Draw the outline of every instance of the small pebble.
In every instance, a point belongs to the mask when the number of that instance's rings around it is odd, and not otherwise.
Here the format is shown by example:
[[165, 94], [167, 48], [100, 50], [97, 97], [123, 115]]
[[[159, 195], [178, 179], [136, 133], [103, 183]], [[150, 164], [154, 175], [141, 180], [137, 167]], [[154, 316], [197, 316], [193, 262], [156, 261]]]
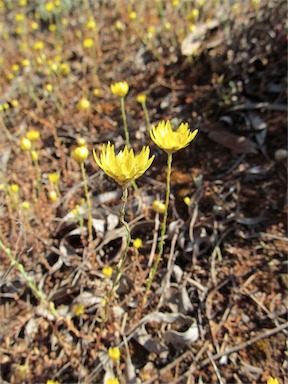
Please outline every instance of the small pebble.
[[287, 160], [287, 150], [285, 149], [279, 149], [275, 151], [274, 157], [277, 162], [279, 162]]

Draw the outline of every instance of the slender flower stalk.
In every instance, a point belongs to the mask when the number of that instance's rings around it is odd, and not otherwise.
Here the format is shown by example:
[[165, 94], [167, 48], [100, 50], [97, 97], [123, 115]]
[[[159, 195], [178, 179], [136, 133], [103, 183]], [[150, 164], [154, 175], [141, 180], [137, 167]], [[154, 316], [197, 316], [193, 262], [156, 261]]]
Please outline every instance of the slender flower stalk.
[[27, 273], [24, 266], [15, 259], [11, 252], [10, 248], [5, 247], [1, 240], [0, 242], [0, 247], [5, 253], [8, 257], [12, 265], [12, 266], [16, 266], [16, 267], [23, 278], [28, 287], [30, 288], [39, 301], [44, 303], [49, 309], [53, 315], [57, 317], [57, 315], [55, 307], [53, 302], [48, 302], [45, 294], [42, 290], [38, 289], [38, 288], [31, 278]]
[[88, 238], [89, 246], [91, 246], [93, 241], [93, 232], [92, 219], [91, 206], [91, 202], [88, 189], [87, 178], [84, 164], [83, 162], [80, 164], [82, 176], [84, 184], [84, 189], [87, 205], [87, 214], [88, 224], [87, 222], [88, 228]]
[[146, 289], [142, 301], [142, 306], [146, 303], [147, 296], [156, 273], [159, 263], [163, 254], [164, 247], [168, 212], [170, 193], [171, 170], [172, 166], [172, 155], [179, 150], [188, 146], [191, 141], [195, 138], [197, 131], [191, 132], [188, 128], [188, 124], [181, 124], [176, 131], [173, 130], [170, 121], [163, 121], [159, 123], [157, 127], [153, 126], [150, 132], [151, 139], [163, 150], [168, 154], [167, 165], [166, 188], [165, 208], [163, 214], [163, 221], [161, 227], [161, 235], [158, 247], [158, 253], [153, 265], [150, 270], [146, 284]]
[[37, 191], [37, 195], [39, 198], [41, 191], [41, 170], [39, 164], [39, 156], [37, 151], [36, 150], [32, 150], [31, 153], [31, 157], [33, 161], [34, 166], [36, 171], [36, 179]]
[[124, 97], [121, 97], [120, 100], [120, 104], [122, 116], [124, 129], [125, 137], [125, 141], [127, 146], [130, 147], [130, 141], [128, 127], [127, 122], [127, 118], [126, 114], [125, 105]]
[[[166, 187], [165, 208], [165, 209], [163, 213], [163, 221], [161, 225], [161, 232], [160, 241], [158, 247], [158, 253], [154, 263], [151, 269], [150, 268], [148, 279], [146, 285], [146, 294], [148, 293], [151, 287], [152, 282], [156, 273], [158, 266], [159, 263], [163, 254], [163, 252], [165, 241], [166, 227], [167, 223], [168, 211], [170, 195], [170, 182], [171, 178], [172, 158], [173, 154], [169, 153], [168, 152], [167, 165]], [[145, 301], [147, 299], [144, 299], [144, 303]]]
[[92, 246], [93, 238], [92, 215], [91, 210], [91, 202], [88, 189], [87, 178], [84, 163], [88, 157], [89, 152], [88, 151], [85, 140], [80, 138], [78, 141], [78, 147], [75, 148], [72, 154], [73, 157], [80, 165], [84, 187], [85, 196], [87, 204], [87, 217], [88, 221], [87, 225], [88, 229], [88, 239], [89, 247], [91, 247]]
[[111, 84], [111, 90], [114, 95], [120, 98], [120, 105], [122, 116], [124, 129], [125, 137], [126, 144], [129, 149], [130, 145], [129, 132], [128, 130], [127, 119], [125, 107], [125, 97], [127, 94], [129, 90], [129, 86], [127, 82], [123, 81], [124, 82], [117, 82], [113, 84]]
[[31, 143], [31, 156], [36, 172], [36, 179], [37, 193], [37, 197], [39, 197], [41, 192], [41, 172], [39, 164], [39, 155], [36, 149], [35, 143], [37, 142], [40, 137], [40, 132], [36, 130], [31, 130], [26, 133], [26, 139], [28, 139]]
[[35, 150], [35, 145], [34, 143], [39, 139], [40, 135], [39, 131], [32, 130], [27, 132], [26, 137], [22, 137], [19, 144], [20, 148], [25, 152], [30, 152], [30, 154], [36, 173], [36, 184], [37, 188], [36, 197], [37, 199], [40, 195], [41, 191], [41, 171], [39, 165], [39, 155], [36, 149]]
[[118, 184], [122, 186], [123, 193], [122, 196], [122, 204], [120, 212], [120, 221], [125, 228], [126, 234], [126, 244], [124, 252], [117, 265], [116, 270], [116, 274], [105, 304], [105, 310], [103, 318], [103, 322], [106, 320], [108, 312], [110, 301], [114, 293], [121, 278], [122, 270], [127, 258], [127, 252], [131, 241], [131, 237], [129, 225], [125, 220], [125, 209], [127, 202], [129, 184], [134, 182], [138, 178], [143, 175], [146, 170], [151, 166], [154, 156], [149, 158], [150, 152], [149, 147], [143, 147], [140, 153], [135, 156], [133, 149], [128, 149], [127, 144], [124, 149], [124, 150], [115, 155], [114, 146], [109, 141], [107, 145], [103, 144], [100, 159], [99, 159], [94, 151], [94, 158], [99, 167], [103, 169], [106, 174], [114, 179]]
[[[129, 132], [128, 128], [126, 111], [125, 106], [125, 97], [127, 94], [129, 90], [129, 86], [127, 82], [123, 81], [124, 82], [119, 82], [112, 84], [111, 85], [111, 90], [114, 95], [119, 97], [120, 101], [120, 106], [122, 117], [124, 130], [126, 146], [130, 149], [130, 141]], [[135, 192], [139, 191], [136, 183], [134, 179], [131, 183], [133, 187]]]
[[48, 179], [50, 183], [55, 189], [55, 192], [56, 190], [58, 196], [60, 196], [61, 195], [58, 184], [59, 183], [60, 175], [59, 173], [55, 172], [48, 174]]
[[149, 114], [146, 103], [146, 100], [147, 98], [145, 94], [139, 94], [137, 97], [137, 101], [141, 104], [144, 114], [147, 130], [149, 133], [151, 126]]

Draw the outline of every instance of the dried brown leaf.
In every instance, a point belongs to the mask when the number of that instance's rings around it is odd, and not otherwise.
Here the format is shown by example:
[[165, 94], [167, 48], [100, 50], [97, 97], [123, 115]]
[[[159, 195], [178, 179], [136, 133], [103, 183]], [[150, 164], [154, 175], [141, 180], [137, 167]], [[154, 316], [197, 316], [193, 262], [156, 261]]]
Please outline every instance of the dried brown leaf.
[[239, 136], [225, 130], [221, 129], [222, 130], [214, 130], [210, 131], [208, 135], [209, 139], [227, 148], [231, 149], [234, 153], [243, 154], [257, 154], [257, 144], [248, 138], [244, 136]]

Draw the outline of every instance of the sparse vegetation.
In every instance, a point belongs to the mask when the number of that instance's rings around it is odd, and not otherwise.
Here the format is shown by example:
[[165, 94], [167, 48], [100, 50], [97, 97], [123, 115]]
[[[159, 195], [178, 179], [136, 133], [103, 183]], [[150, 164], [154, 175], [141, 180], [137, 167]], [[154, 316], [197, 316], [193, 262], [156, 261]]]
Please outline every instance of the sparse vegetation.
[[279, 0], [222, 0], [74, 0], [0, 0], [0, 253], [1, 383], [73, 383], [230, 383], [285, 383], [285, 347], [287, 336], [287, 150], [286, 120], [287, 116], [286, 80], [287, 70], [287, 2]]

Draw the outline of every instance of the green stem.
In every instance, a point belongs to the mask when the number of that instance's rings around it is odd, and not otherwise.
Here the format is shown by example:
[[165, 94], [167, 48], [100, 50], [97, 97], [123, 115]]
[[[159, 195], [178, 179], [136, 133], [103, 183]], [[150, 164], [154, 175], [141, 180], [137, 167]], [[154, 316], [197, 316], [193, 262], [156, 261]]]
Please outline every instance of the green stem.
[[103, 322], [104, 322], [107, 317], [108, 310], [110, 301], [119, 282], [122, 275], [122, 270], [127, 258], [127, 253], [131, 240], [131, 236], [129, 226], [127, 222], [125, 220], [125, 209], [128, 197], [128, 185], [124, 185], [126, 186], [123, 186], [122, 203], [120, 214], [120, 221], [123, 225], [125, 227], [126, 233], [126, 243], [123, 255], [120, 259], [117, 265], [116, 270], [116, 275], [115, 277], [106, 302], [104, 317]]
[[166, 189], [165, 209], [161, 229], [161, 234], [160, 241], [158, 247], [158, 254], [152, 267], [149, 273], [148, 279], [146, 285], [146, 291], [143, 300], [144, 304], [146, 300], [146, 297], [149, 291], [157, 270], [157, 268], [163, 254], [164, 245], [165, 243], [164, 239], [166, 231], [167, 218], [168, 214], [168, 210], [170, 194], [170, 184], [171, 174], [172, 158], [172, 154], [168, 152], [167, 166]]
[[121, 97], [120, 100], [120, 104], [122, 116], [124, 128], [125, 135], [125, 139], [127, 147], [130, 148], [129, 131], [128, 132], [127, 118], [126, 114], [125, 107], [124, 97]]
[[42, 301], [46, 302], [46, 297], [44, 292], [40, 291], [32, 281], [30, 276], [28, 276], [23, 265], [16, 260], [12, 254], [10, 248], [6, 248], [2, 242], [1, 240], [0, 242], [0, 247], [6, 254], [9, 258], [13, 266], [16, 266], [19, 272], [22, 276], [25, 281], [25, 282], [39, 300]]
[[84, 162], [81, 162], [80, 167], [81, 167], [82, 177], [83, 178], [85, 195], [87, 203], [87, 208], [88, 228], [88, 237], [89, 247], [91, 247], [93, 240], [92, 223], [91, 204], [91, 203], [88, 190], [87, 179], [84, 164]]
[[145, 102], [141, 104], [143, 105], [142, 106], [144, 113], [147, 129], [149, 132], [151, 127], [151, 126], [149, 114], [146, 104], [146, 102]]
[[162, 0], [156, 0], [158, 11], [159, 15], [161, 18], [162, 20], [165, 16], [164, 7], [163, 8]]
[[124, 186], [123, 185], [122, 205], [120, 213], [120, 221], [123, 225], [125, 227], [126, 233], [126, 243], [123, 256], [120, 260], [117, 266], [116, 271], [116, 277], [113, 284], [117, 285], [121, 277], [122, 268], [125, 263], [127, 257], [127, 253], [129, 245], [130, 245], [131, 239], [130, 231], [128, 223], [125, 220], [125, 209], [128, 197], [128, 185]]
[[37, 190], [38, 198], [40, 197], [41, 189], [41, 173], [38, 160], [32, 160], [34, 161], [34, 165], [36, 170], [36, 176]]
[[[123, 123], [124, 128], [126, 145], [127, 145], [128, 149], [130, 148], [130, 143], [128, 127], [127, 122], [127, 118], [126, 114], [125, 107], [124, 97], [121, 97], [120, 100], [121, 111], [122, 115]], [[135, 192], [136, 192], [139, 190], [135, 181], [131, 181], [133, 182], [131, 183]]]
[[24, 278], [25, 282], [39, 300], [40, 301], [47, 305], [50, 310], [54, 316], [58, 316], [53, 302], [48, 302], [45, 293], [37, 288], [37, 287], [25, 270], [24, 266], [16, 260], [12, 254], [10, 249], [4, 246], [4, 245], [0, 240], [0, 247], [6, 254], [10, 260], [12, 266], [16, 266], [19, 272], [22, 276]]

